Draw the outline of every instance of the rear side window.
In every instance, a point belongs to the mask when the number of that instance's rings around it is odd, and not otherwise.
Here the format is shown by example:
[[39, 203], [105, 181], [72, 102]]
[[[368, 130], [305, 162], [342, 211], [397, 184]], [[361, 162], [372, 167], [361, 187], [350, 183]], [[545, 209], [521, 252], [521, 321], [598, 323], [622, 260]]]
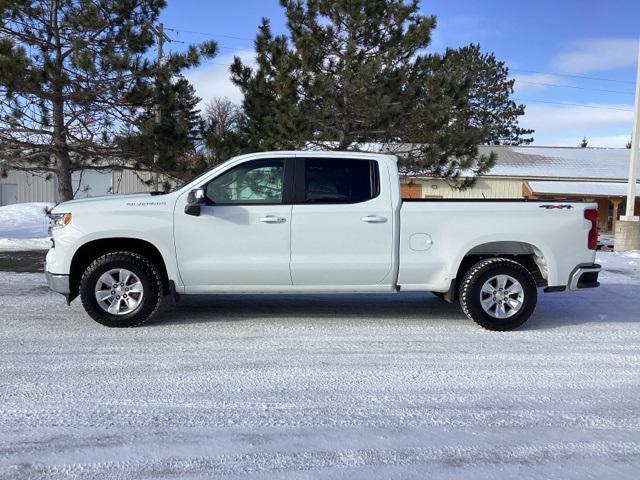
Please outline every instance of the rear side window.
[[305, 161], [304, 182], [304, 203], [324, 204], [337, 203], [357, 203], [366, 201], [379, 196], [379, 175], [377, 162], [370, 160], [309, 158]]

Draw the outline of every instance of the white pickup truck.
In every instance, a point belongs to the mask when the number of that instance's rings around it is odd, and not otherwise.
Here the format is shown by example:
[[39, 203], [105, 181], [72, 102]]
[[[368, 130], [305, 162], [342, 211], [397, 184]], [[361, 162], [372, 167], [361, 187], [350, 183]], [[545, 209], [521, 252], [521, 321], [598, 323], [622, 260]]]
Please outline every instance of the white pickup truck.
[[512, 200], [401, 200], [395, 156], [363, 153], [294, 151], [258, 153], [235, 157], [167, 194], [138, 194], [75, 200], [57, 205], [51, 213], [52, 246], [46, 258], [46, 274], [50, 288], [65, 295], [68, 303], [79, 295], [87, 312], [96, 322], [113, 327], [138, 326], [155, 313], [166, 295], [177, 300], [182, 294], [302, 293], [331, 293], [421, 291], [434, 293], [451, 302], [458, 298], [465, 314], [480, 325], [491, 330], [510, 330], [524, 323], [536, 308], [538, 287], [551, 292], [597, 287], [600, 265], [594, 264], [597, 235], [595, 204]]

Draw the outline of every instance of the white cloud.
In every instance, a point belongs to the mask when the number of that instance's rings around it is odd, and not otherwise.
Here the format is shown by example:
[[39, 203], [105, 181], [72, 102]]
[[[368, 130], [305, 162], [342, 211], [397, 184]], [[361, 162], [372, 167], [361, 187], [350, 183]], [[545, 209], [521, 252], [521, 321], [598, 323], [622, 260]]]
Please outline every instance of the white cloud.
[[638, 49], [638, 40], [634, 38], [597, 38], [593, 39], [586, 39], [570, 43], [562, 52], [555, 57], [552, 64], [557, 71], [568, 74], [582, 74], [608, 70], [635, 65]]
[[503, 36], [509, 25], [503, 21], [496, 17], [487, 17], [469, 14], [465, 14], [450, 16], [439, 16], [436, 11], [437, 27], [431, 31], [431, 44], [428, 50], [437, 52], [444, 51], [447, 47], [454, 48], [460, 47], [472, 43], [482, 43], [487, 39]]
[[201, 66], [188, 72], [185, 76], [191, 83], [194, 87], [198, 96], [202, 99], [201, 103], [205, 103], [215, 98], [227, 98], [236, 104], [240, 104], [242, 100], [242, 95], [238, 87], [233, 84], [230, 79], [229, 65], [233, 62], [234, 55], [240, 57], [243, 63], [253, 67], [255, 63], [254, 50], [239, 50], [230, 54], [226, 54], [216, 58], [210, 63]]
[[583, 137], [587, 138], [589, 147], [612, 148], [624, 148], [630, 139], [630, 135], [605, 135], [601, 136], [595, 135], [573, 135], [575, 136], [559, 137], [548, 137], [542, 136], [538, 138], [537, 135], [534, 145], [545, 146], [574, 147], [578, 146]]
[[521, 74], [513, 75], [513, 77], [516, 81], [514, 85], [514, 92], [519, 93], [541, 90], [547, 88], [551, 85], [564, 85], [567, 83], [565, 79], [556, 75], [543, 73], [532, 73], [530, 74]]
[[554, 133], [563, 131], [590, 128], [597, 128], [602, 129], [616, 127], [631, 129], [633, 115], [632, 105], [624, 104], [588, 104], [593, 108], [576, 106], [548, 105], [542, 105], [530, 103], [526, 107], [526, 111], [520, 122], [525, 128], [533, 128], [537, 131]]
[[519, 122], [522, 127], [534, 129], [534, 144], [538, 145], [561, 146], [576, 146], [583, 137], [587, 137], [590, 146], [607, 147], [624, 147], [630, 136], [632, 125], [632, 106], [627, 104], [590, 104], [592, 108], [576, 106], [544, 105], [531, 103], [527, 105], [526, 112]]

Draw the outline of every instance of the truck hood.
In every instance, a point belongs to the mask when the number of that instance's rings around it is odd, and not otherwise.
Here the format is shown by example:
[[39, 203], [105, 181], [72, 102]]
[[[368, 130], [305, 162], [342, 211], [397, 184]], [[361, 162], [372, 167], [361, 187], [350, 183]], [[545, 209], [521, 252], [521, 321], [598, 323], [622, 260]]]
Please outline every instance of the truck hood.
[[94, 207], [107, 208], [121, 206], [134, 202], [150, 202], [155, 201], [162, 203], [166, 202], [167, 194], [157, 195], [152, 195], [149, 193], [136, 193], [132, 194], [110, 195], [77, 199], [64, 202], [59, 204], [53, 209], [53, 213], [71, 212], [76, 209], [96, 206]]

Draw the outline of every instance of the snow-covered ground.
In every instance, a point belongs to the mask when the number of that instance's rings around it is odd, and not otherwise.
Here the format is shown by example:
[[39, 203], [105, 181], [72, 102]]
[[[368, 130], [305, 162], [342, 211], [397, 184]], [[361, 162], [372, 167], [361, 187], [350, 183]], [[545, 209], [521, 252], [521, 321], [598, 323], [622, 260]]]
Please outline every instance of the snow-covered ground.
[[47, 237], [48, 219], [46, 215], [46, 209], [53, 207], [54, 204], [48, 203], [24, 203], [0, 207], [0, 251], [35, 250], [50, 248], [50, 242]]
[[40, 250], [45, 250], [50, 248], [51, 242], [49, 238], [22, 238], [18, 239], [8, 238], [0, 238], [0, 252], [5, 251], [17, 251]]
[[640, 468], [640, 254], [598, 254], [605, 269], [600, 289], [576, 293], [542, 294], [534, 317], [520, 331], [501, 333], [484, 331], [465, 318], [457, 306], [449, 305], [428, 294], [341, 296], [230, 296], [187, 298], [179, 307], [170, 307], [148, 326], [125, 330], [107, 329], [88, 319], [77, 302], [66, 308], [61, 296], [48, 292], [41, 274], [0, 273], [0, 478], [149, 479], [169, 478], [348, 479], [593, 479], [637, 479]]

